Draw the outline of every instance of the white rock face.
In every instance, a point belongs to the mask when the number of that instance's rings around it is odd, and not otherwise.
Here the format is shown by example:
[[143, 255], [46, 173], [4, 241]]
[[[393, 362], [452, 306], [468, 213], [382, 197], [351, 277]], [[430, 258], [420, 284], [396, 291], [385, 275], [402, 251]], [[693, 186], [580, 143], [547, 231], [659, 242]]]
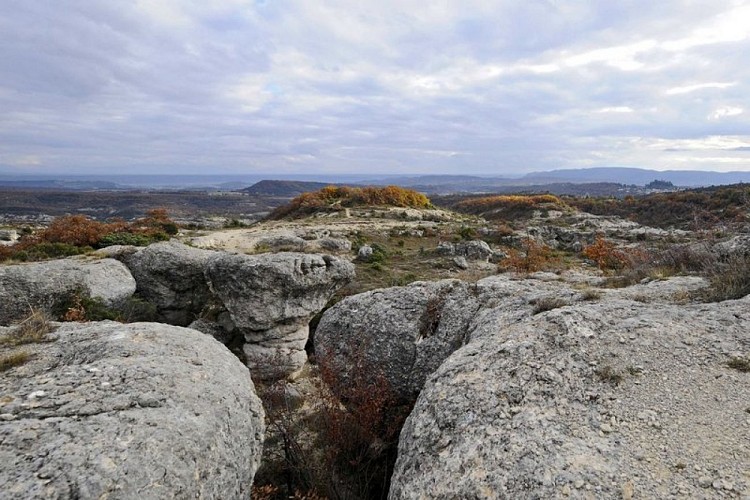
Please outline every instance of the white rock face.
[[324, 314], [314, 338], [319, 362], [329, 362], [339, 387], [358, 376], [386, 382], [404, 399], [417, 396], [416, 406], [402, 430], [390, 498], [668, 498], [706, 498], [718, 493], [750, 495], [750, 374], [730, 368], [727, 363], [734, 358], [750, 359], [750, 298], [720, 303], [683, 305], [686, 295], [707, 285], [701, 278], [679, 277], [617, 289], [590, 289], [583, 280], [540, 272], [531, 279], [492, 277], [471, 285], [454, 280], [373, 291], [345, 299]]
[[313, 316], [323, 309], [335, 292], [354, 277], [354, 266], [345, 260], [325, 255], [294, 253], [266, 254], [253, 256], [218, 253], [208, 261], [206, 275], [212, 294], [228, 313], [227, 328], [245, 338], [244, 352], [253, 375], [265, 379], [291, 374], [303, 366], [307, 358], [304, 348], [309, 334], [309, 323]]
[[34, 351], [27, 364], [7, 370], [0, 379], [0, 490], [6, 499], [51, 498], [248, 498], [254, 475], [259, 465], [264, 433], [264, 413], [247, 369], [230, 351], [212, 338], [194, 330], [154, 323], [121, 324], [112, 322], [64, 325], [51, 335], [53, 342], [23, 346]]
[[44, 310], [50, 312], [59, 304], [70, 298], [75, 292], [101, 299], [107, 306], [117, 306], [132, 296], [136, 288], [136, 283], [127, 268], [121, 263], [112, 259], [103, 259], [91, 261], [76, 259], [51, 260], [50, 261], [0, 266], [0, 324], [6, 325], [29, 315], [31, 308]]
[[473, 330], [467, 345], [454, 352], [427, 381], [401, 434], [390, 498], [641, 498], [706, 498], [721, 493], [750, 495], [750, 413], [750, 374], [729, 368], [727, 364], [733, 357], [750, 358], [750, 298], [722, 303], [679, 306], [661, 301], [664, 295], [652, 290], [654, 298], [651, 304], [617, 297], [622, 293], [605, 294], [599, 303], [582, 302], [532, 315], [517, 315], [502, 305], [480, 311], [469, 328]]
[[354, 266], [346, 260], [326, 255], [284, 252], [272, 254], [246, 255], [192, 248], [175, 241], [153, 244], [143, 249], [123, 248], [112, 253], [129, 267], [137, 281], [138, 293], [155, 305], [161, 321], [182, 326], [189, 325], [228, 344], [239, 340], [254, 377], [261, 379], [279, 378], [292, 374], [303, 366], [307, 359], [305, 348], [309, 333], [309, 321], [323, 308], [338, 289], [354, 278]]

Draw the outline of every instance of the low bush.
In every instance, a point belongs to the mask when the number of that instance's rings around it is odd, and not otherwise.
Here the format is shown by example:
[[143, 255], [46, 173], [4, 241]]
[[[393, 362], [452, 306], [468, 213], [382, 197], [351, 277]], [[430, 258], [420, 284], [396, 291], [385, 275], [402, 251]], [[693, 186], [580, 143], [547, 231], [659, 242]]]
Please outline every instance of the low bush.
[[0, 345], [10, 345], [14, 346], [28, 344], [47, 342], [47, 335], [56, 329], [51, 325], [50, 318], [41, 310], [32, 310], [30, 314], [13, 328], [10, 333], [0, 338]]
[[36, 234], [26, 234], [17, 244], [0, 247], [0, 261], [10, 260], [31, 261], [65, 257], [91, 252], [93, 248], [99, 248], [111, 245], [129, 245], [144, 246], [157, 241], [168, 240], [170, 236], [178, 233], [178, 228], [163, 209], [156, 209], [148, 212], [146, 216], [130, 223], [120, 220], [108, 222], [99, 222], [82, 215], [70, 215], [57, 218], [45, 229]]
[[507, 258], [502, 260], [498, 266], [500, 271], [512, 271], [526, 273], [531, 273], [552, 268], [558, 264], [558, 259], [554, 256], [551, 248], [530, 238], [525, 238], [520, 243], [520, 249], [512, 248], [507, 251]]
[[533, 302], [534, 307], [532, 313], [535, 315], [547, 311], [570, 305], [568, 301], [557, 297], [543, 297], [538, 299]]

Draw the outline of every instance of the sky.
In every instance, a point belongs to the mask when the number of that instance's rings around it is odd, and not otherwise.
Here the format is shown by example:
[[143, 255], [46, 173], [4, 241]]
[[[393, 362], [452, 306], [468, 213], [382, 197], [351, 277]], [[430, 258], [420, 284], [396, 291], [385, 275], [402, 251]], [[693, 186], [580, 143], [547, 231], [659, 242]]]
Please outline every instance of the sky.
[[509, 175], [562, 168], [621, 166], [682, 170], [750, 171], [750, 1], [720, 0], [471, 0], [426, 2], [411, 0], [0, 0], [0, 173], [31, 174], [442, 174]]

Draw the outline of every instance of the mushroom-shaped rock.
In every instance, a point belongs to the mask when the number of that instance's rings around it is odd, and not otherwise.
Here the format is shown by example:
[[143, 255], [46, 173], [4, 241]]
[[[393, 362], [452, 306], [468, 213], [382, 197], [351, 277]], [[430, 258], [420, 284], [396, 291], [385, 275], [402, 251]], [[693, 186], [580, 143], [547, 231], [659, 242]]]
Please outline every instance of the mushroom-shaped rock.
[[57, 498], [249, 498], [254, 474], [259, 464], [264, 433], [264, 414], [247, 369], [233, 354], [213, 338], [190, 329], [154, 323], [124, 324], [104, 322], [62, 325], [46, 343], [22, 346], [31, 357], [26, 363], [6, 371], [0, 379], [0, 490], [6, 499]]
[[227, 311], [229, 327], [244, 336], [245, 342], [244, 351], [253, 375], [262, 378], [273, 378], [291, 373], [301, 368], [307, 358], [304, 348], [308, 338], [310, 319], [323, 309], [335, 292], [354, 277], [354, 266], [346, 260], [326, 255], [295, 253], [264, 254], [254, 256], [222, 253], [218, 253], [210, 259], [206, 268], [206, 275], [211, 291]]

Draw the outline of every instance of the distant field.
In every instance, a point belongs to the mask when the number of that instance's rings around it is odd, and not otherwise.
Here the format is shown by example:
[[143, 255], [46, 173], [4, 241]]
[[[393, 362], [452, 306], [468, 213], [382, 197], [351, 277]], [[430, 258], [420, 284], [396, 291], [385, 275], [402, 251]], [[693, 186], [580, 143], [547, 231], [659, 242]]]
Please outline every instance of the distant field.
[[239, 218], [248, 218], [269, 212], [276, 207], [289, 201], [290, 197], [255, 195], [237, 192], [155, 191], [79, 191], [0, 189], [0, 215], [13, 216], [33, 216], [41, 214], [53, 216], [81, 213], [96, 219], [106, 219], [118, 217], [128, 219], [142, 216], [149, 210], [156, 208], [165, 208], [172, 217], [181, 218], [219, 216]]

